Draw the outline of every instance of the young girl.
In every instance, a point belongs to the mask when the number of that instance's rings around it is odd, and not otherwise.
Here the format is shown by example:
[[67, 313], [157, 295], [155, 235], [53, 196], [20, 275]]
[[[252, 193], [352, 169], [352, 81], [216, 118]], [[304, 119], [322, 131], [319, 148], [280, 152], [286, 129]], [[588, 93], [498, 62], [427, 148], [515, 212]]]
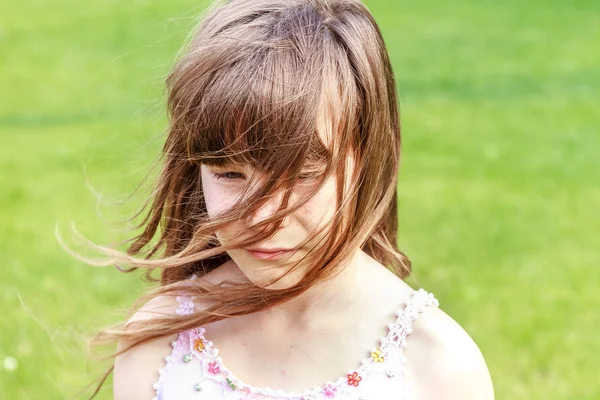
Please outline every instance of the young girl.
[[167, 78], [170, 123], [164, 150], [164, 163], [138, 237], [133, 238], [126, 255], [109, 249], [110, 262], [161, 271], [161, 285], [144, 299], [145, 303], [122, 328], [105, 331], [99, 339], [120, 341], [114, 366], [114, 397], [118, 400], [364, 399], [373, 400], [437, 399], [484, 400], [493, 398], [491, 380], [481, 353], [466, 332], [438, 307], [438, 300], [422, 289], [414, 290], [402, 281], [410, 272], [410, 262], [396, 247], [397, 222], [396, 191], [400, 152], [400, 134], [395, 82], [386, 47], [373, 16], [359, 0], [232, 0], [215, 4], [205, 16], [184, 54]]

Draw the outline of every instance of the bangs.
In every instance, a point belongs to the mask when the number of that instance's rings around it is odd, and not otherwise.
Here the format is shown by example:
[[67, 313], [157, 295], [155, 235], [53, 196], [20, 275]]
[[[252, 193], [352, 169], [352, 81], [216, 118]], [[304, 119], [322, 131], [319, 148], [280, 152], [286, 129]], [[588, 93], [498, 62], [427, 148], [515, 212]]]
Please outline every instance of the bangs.
[[206, 86], [201, 95], [199, 111], [188, 145], [188, 157], [200, 163], [211, 165], [238, 164], [248, 164], [265, 171], [281, 171], [284, 167], [294, 170], [305, 164], [328, 164], [331, 159], [330, 151], [322, 139], [322, 133], [318, 133], [317, 124], [321, 94], [321, 79], [310, 72], [306, 66], [299, 64], [294, 55], [284, 49], [271, 49], [259, 48], [254, 50], [252, 59], [241, 60], [215, 72], [211, 84]]

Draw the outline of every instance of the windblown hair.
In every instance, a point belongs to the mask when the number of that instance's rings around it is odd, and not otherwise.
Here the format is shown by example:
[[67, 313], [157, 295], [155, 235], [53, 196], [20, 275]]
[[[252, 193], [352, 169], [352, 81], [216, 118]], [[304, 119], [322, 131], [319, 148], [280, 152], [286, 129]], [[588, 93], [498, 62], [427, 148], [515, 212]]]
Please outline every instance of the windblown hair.
[[[141, 211], [140, 234], [131, 239], [126, 252], [100, 246], [93, 246], [108, 256], [104, 265], [128, 265], [131, 269], [161, 270], [161, 285], [144, 297], [144, 301], [159, 296], [185, 293], [197, 301], [211, 306], [186, 316], [172, 315], [103, 331], [95, 338], [102, 343], [120, 340], [131, 344], [124, 351], [141, 343], [227, 318], [249, 314], [283, 303], [299, 295], [315, 284], [332, 278], [342, 270], [353, 250], [360, 248], [402, 278], [410, 274], [410, 262], [397, 247], [397, 177], [400, 159], [400, 128], [395, 81], [387, 50], [379, 28], [367, 8], [359, 0], [232, 0], [215, 2], [208, 10], [167, 78], [169, 127], [163, 150], [160, 175], [155, 189]], [[193, 273], [200, 278], [229, 260], [227, 251], [248, 247], [273, 236], [284, 218], [307, 202], [310, 196], [296, 204], [289, 203], [291, 191], [306, 165], [322, 165], [313, 195], [328, 177], [335, 176], [338, 186], [336, 213], [321, 241], [301, 262], [310, 267], [299, 282], [285, 289], [266, 289], [251, 283], [232, 282], [213, 284], [203, 279], [188, 280]], [[203, 194], [200, 165], [223, 165], [227, 163], [244, 163], [266, 172], [273, 178], [259, 184], [256, 190], [245, 192], [236, 205], [217, 217], [209, 219]], [[245, 221], [273, 195], [284, 192], [282, 206], [267, 219], [249, 228], [254, 234], [223, 245], [216, 238], [216, 232], [240, 221]], [[350, 154], [356, 161], [352, 179], [347, 180], [347, 160]], [[330, 138], [329, 146], [322, 138]]]

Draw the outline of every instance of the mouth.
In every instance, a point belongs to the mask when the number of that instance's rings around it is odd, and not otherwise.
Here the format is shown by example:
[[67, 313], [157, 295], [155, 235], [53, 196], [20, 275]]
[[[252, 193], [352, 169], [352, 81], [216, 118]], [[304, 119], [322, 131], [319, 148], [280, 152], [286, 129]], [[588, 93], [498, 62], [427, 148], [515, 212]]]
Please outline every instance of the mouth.
[[246, 249], [252, 256], [258, 259], [263, 260], [270, 260], [279, 259], [290, 255], [296, 250], [290, 249], [274, 248], [276, 249]]

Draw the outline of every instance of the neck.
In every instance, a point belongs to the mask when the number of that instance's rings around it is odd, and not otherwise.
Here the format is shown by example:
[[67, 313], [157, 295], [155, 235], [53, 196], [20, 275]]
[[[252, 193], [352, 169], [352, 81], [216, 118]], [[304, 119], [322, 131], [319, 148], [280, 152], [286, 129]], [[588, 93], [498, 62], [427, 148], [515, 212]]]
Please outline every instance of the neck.
[[367, 265], [373, 265], [374, 260], [361, 250], [357, 249], [338, 275], [326, 281], [314, 285], [297, 297], [283, 304], [272, 307], [261, 313], [264, 318], [286, 326], [292, 326], [303, 325], [309, 322], [318, 321], [323, 318], [329, 318], [341, 310], [350, 307], [355, 304], [360, 295], [365, 283], [364, 274]]

